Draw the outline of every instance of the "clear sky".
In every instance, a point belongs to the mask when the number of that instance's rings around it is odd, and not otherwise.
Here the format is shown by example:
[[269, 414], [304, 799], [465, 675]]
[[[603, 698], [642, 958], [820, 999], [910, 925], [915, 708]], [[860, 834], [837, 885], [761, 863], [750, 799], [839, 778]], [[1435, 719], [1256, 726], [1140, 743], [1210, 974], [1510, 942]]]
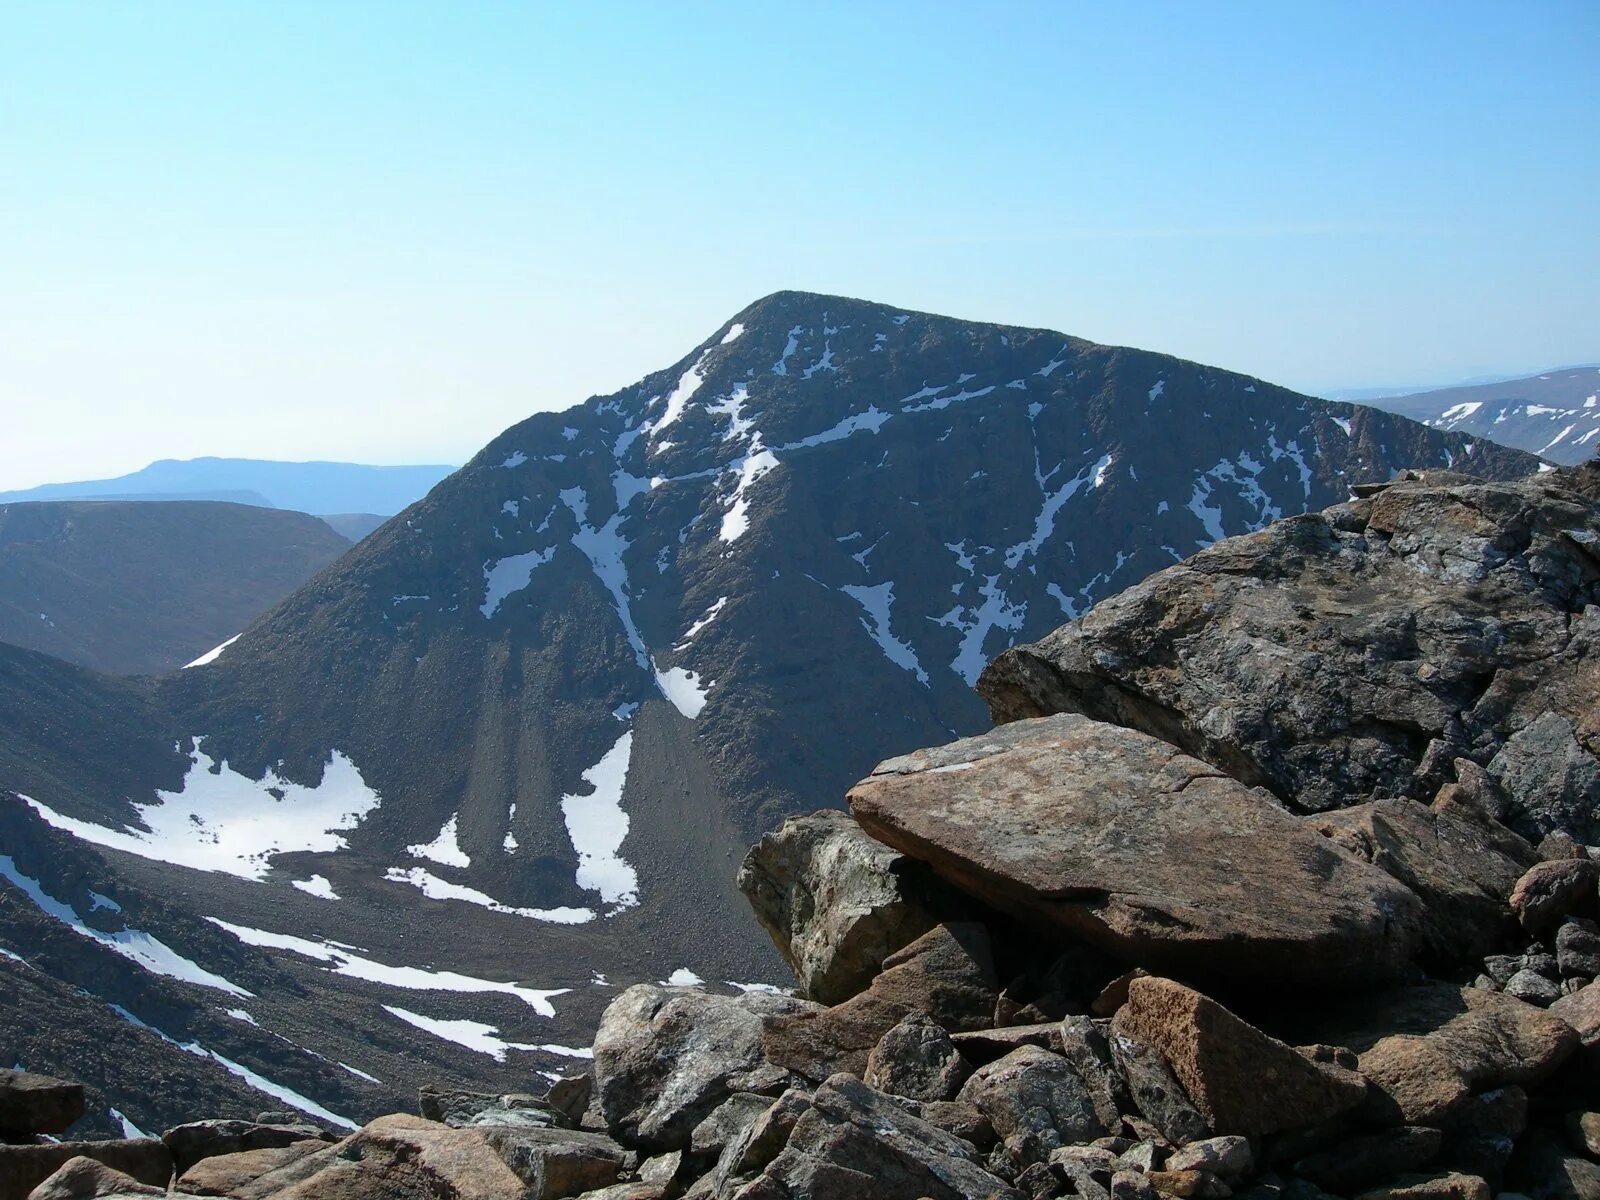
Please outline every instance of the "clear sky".
[[118, 473], [156, 458], [206, 455], [456, 462], [535, 409], [564, 407], [671, 363], [752, 299], [784, 287], [843, 293], [956, 315], [1033, 325], [1179, 354], [1306, 388], [1437, 382], [1600, 359], [1600, 87], [1600, 3], [1431, 3], [1089, 3], [509, 3], [286, 0], [181, 4], [0, 0], [0, 488]]

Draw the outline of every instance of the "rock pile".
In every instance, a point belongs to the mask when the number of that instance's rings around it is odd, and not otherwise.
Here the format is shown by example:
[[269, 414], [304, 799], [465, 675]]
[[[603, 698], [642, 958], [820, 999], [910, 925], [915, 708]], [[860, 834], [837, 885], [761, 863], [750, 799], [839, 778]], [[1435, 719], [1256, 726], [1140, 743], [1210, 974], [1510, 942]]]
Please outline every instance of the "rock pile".
[[[300, 1125], [211, 1122], [169, 1131], [159, 1143], [181, 1194], [302, 1200], [378, 1197], [682, 1200], [1451, 1200], [1600, 1198], [1600, 866], [1600, 605], [1600, 480], [1588, 469], [1501, 486], [1430, 472], [1204, 552], [991, 666], [982, 684], [1001, 724], [990, 733], [887, 761], [849, 792], [850, 811], [793, 818], [750, 850], [740, 884], [797, 976], [795, 995], [635, 985], [609, 1006], [595, 1040], [593, 1070], [534, 1097], [423, 1091], [420, 1117], [388, 1116], [335, 1143]], [[0, 1200], [26, 1195], [9, 1155], [49, 1151], [60, 1169], [33, 1190], [35, 1200], [148, 1193], [141, 1175], [91, 1144], [0, 1148]], [[26, 1116], [0, 1087], [0, 1114], [24, 1135], [63, 1117]]]

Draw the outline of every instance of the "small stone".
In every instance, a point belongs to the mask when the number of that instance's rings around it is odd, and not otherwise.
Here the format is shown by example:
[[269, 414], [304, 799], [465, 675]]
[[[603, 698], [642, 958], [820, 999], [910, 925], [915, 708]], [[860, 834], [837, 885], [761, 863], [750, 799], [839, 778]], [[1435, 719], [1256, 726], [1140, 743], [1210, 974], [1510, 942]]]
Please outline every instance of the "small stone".
[[1569, 1137], [1574, 1148], [1595, 1158], [1600, 1158], [1600, 1112], [1573, 1112], [1568, 1115], [1566, 1124]]
[[1122, 1169], [1129, 1169], [1147, 1173], [1158, 1168], [1165, 1157], [1165, 1152], [1152, 1141], [1140, 1141], [1122, 1152], [1117, 1159], [1117, 1166]]
[[1109, 1132], [1101, 1123], [1087, 1086], [1066, 1058], [1026, 1045], [994, 1063], [979, 1068], [961, 1089], [960, 1098], [987, 1114], [998, 1136], [1004, 1139], [1019, 1134], [1033, 1134], [1047, 1150], [1069, 1144], [1084, 1143]]
[[1166, 1166], [1167, 1170], [1206, 1171], [1227, 1180], [1240, 1179], [1250, 1174], [1254, 1168], [1254, 1156], [1248, 1139], [1237, 1135], [1229, 1135], [1191, 1142], [1174, 1151], [1167, 1159]]
[[1506, 983], [1504, 990], [1506, 994], [1528, 1003], [1546, 1007], [1561, 998], [1562, 992], [1558, 985], [1546, 977], [1531, 970], [1524, 969], [1519, 971]]
[[1600, 929], [1594, 921], [1581, 918], [1570, 918], [1556, 930], [1556, 957], [1560, 974], [1565, 977], [1583, 977], [1592, 978], [1600, 974]]
[[1388, 1184], [1360, 1194], [1357, 1200], [1492, 1200], [1492, 1191], [1486, 1180], [1477, 1176], [1451, 1172], [1438, 1175], [1403, 1175]]
[[1300, 1160], [1293, 1165], [1296, 1174], [1337, 1195], [1349, 1195], [1430, 1162], [1440, 1152], [1444, 1137], [1439, 1129], [1421, 1127], [1402, 1128], [1349, 1139], [1324, 1152]]
[[1521, 924], [1529, 933], [1540, 936], [1552, 929], [1565, 917], [1572, 914], [1583, 915], [1593, 909], [1596, 899], [1597, 879], [1600, 875], [1594, 862], [1584, 859], [1570, 859], [1537, 863], [1517, 881], [1510, 897], [1510, 905]]
[[949, 1033], [924, 1014], [913, 1012], [886, 1032], [869, 1054], [863, 1079], [870, 1086], [885, 1093], [921, 1101], [937, 1101], [953, 1099], [973, 1069], [953, 1042]]
[[1142, 1172], [1124, 1169], [1113, 1172], [1110, 1189], [1113, 1200], [1154, 1200], [1154, 1191]]
[[1483, 960], [1484, 971], [1497, 983], [1503, 985], [1523, 966], [1522, 957], [1513, 955], [1490, 955]]
[[1168, 1195], [1187, 1199], [1199, 1195], [1206, 1185], [1206, 1173], [1196, 1170], [1176, 1170], [1169, 1168], [1163, 1170], [1152, 1172], [1147, 1175], [1147, 1180], [1156, 1191]]

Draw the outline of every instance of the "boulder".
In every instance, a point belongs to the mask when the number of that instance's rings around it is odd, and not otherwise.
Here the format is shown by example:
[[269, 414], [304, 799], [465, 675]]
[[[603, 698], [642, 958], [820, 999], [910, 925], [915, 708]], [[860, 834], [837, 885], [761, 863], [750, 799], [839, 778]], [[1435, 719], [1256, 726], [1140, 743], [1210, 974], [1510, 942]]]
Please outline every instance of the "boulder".
[[1109, 1044], [1118, 1074], [1125, 1083], [1131, 1106], [1169, 1142], [1178, 1145], [1206, 1139], [1214, 1132], [1209, 1122], [1193, 1104], [1162, 1053], [1147, 1042], [1122, 1032], [1113, 1024]]
[[769, 1096], [736, 1092], [715, 1108], [692, 1132], [689, 1149], [695, 1154], [720, 1154], [722, 1150], [772, 1107], [774, 1100]]
[[996, 1135], [989, 1118], [973, 1105], [958, 1100], [929, 1102], [918, 1105], [916, 1114], [929, 1123], [970, 1143], [980, 1152], [988, 1150], [996, 1141]]
[[491, 1094], [441, 1089], [433, 1085], [424, 1085], [419, 1091], [418, 1111], [423, 1118], [460, 1128], [484, 1125], [516, 1125], [551, 1128], [573, 1128], [577, 1123], [570, 1113], [546, 1100], [527, 1094]]
[[972, 1069], [947, 1032], [924, 1014], [913, 1012], [885, 1033], [869, 1055], [863, 1081], [880, 1092], [920, 1101], [940, 1101], [954, 1098]]
[[1590, 979], [1600, 975], [1600, 929], [1594, 921], [1581, 918], [1570, 918], [1558, 928], [1555, 941], [1558, 969], [1563, 977], [1578, 977]]
[[1566, 1125], [1570, 1143], [1574, 1149], [1600, 1160], [1600, 1112], [1574, 1112], [1567, 1115]]
[[976, 1163], [972, 1145], [925, 1122], [852, 1076], [839, 1074], [819, 1087], [809, 1108], [795, 1124], [783, 1151], [775, 1157], [745, 1195], [800, 1200], [1020, 1200], [1021, 1194]]
[[169, 1195], [167, 1188], [148, 1185], [90, 1158], [80, 1156], [70, 1159], [29, 1193], [29, 1200], [92, 1200], [103, 1198]]
[[1588, 915], [1595, 907], [1600, 868], [1592, 861], [1585, 859], [1566, 859], [1536, 863], [1518, 879], [1510, 895], [1510, 906], [1524, 928], [1537, 938], [1551, 931], [1568, 915]]
[[1112, 1132], [1098, 1116], [1091, 1091], [1067, 1059], [1034, 1046], [1023, 1046], [998, 1060], [977, 1069], [962, 1088], [958, 1099], [984, 1112], [1000, 1139], [1029, 1134], [1047, 1151], [1064, 1145], [1083, 1143]]
[[1519, 1146], [1518, 1161], [1513, 1165], [1518, 1177], [1514, 1180], [1532, 1200], [1600, 1200], [1600, 1166], [1578, 1155], [1570, 1153], [1564, 1142], [1551, 1131], [1532, 1129], [1523, 1145]]
[[882, 968], [885, 959], [932, 928], [937, 921], [923, 899], [932, 883], [917, 864], [869, 837], [843, 811], [827, 810], [790, 818], [750, 849], [739, 872], [738, 882], [757, 916], [794, 972], [801, 997], [834, 1005], [864, 990]]
[[1127, 1080], [1117, 1067], [1103, 1024], [1086, 1017], [1066, 1017], [1060, 1024], [1054, 1049], [1070, 1063], [1087, 1088], [1099, 1122], [1109, 1130], [1116, 1129], [1122, 1116], [1136, 1111]]
[[1408, 799], [1384, 799], [1327, 814], [1316, 822], [1318, 829], [1356, 856], [1373, 864], [1415, 893], [1424, 903], [1422, 959], [1429, 964], [1448, 968], [1498, 949], [1517, 928], [1507, 898], [1523, 873], [1538, 860], [1537, 850], [1496, 822], [1450, 811], [1438, 811]]
[[[1037, 642], [1007, 650], [990, 663], [977, 684], [997, 723], [1070, 711], [1154, 734], [1248, 784], [1260, 784], [1299, 812], [1323, 811], [1387, 796], [1433, 797], [1459, 757], [1489, 763], [1514, 811], [1513, 828], [1534, 843], [1556, 827], [1587, 843], [1600, 842], [1596, 712], [1600, 712], [1600, 610], [1595, 609], [1600, 562], [1590, 549], [1600, 533], [1600, 507], [1570, 472], [1499, 484], [1425, 470], [1361, 500], [1278, 521], [1259, 533], [1223, 540], [1123, 591]], [[1536, 725], [1544, 736], [1523, 754], [1510, 743], [1531, 741]]]
[[1164, 1056], [1195, 1106], [1215, 1132], [1252, 1136], [1317, 1125], [1361, 1104], [1367, 1088], [1359, 1075], [1331, 1063], [1317, 1062], [1251, 1026], [1208, 997], [1172, 980], [1151, 977], [1131, 981], [1127, 1003], [1113, 1020], [1117, 1031], [1152, 1045]]
[[587, 1132], [510, 1126], [457, 1129], [418, 1117], [394, 1115], [377, 1119], [334, 1146], [263, 1175], [234, 1195], [250, 1200], [281, 1194], [288, 1200], [372, 1200], [393, 1196], [425, 1196], [433, 1200], [562, 1200], [616, 1183], [628, 1154], [604, 1135]]
[[1455, 1172], [1440, 1174], [1406, 1174], [1387, 1184], [1361, 1193], [1356, 1200], [1491, 1200], [1492, 1191], [1487, 1181], [1478, 1176]]
[[885, 960], [885, 968], [866, 991], [826, 1010], [814, 1008], [769, 1017], [762, 1039], [762, 1052], [769, 1062], [816, 1083], [842, 1071], [860, 1076], [866, 1069], [868, 1055], [888, 1031], [911, 1013], [921, 1013], [946, 1030], [963, 1031], [987, 1026], [995, 1004], [996, 982], [987, 930], [976, 923], [943, 923]]
[[848, 794], [854, 815], [874, 837], [927, 862], [952, 884], [1064, 941], [1085, 941], [1121, 959], [1190, 978], [1269, 982], [1273, 987], [1349, 988], [1395, 977], [1423, 944], [1427, 915], [1417, 896], [1383, 871], [1345, 851], [1263, 795], [1154, 737], [1069, 714], [1012, 723], [983, 735], [886, 761]]
[[201, 1159], [251, 1150], [283, 1148], [304, 1141], [334, 1141], [318, 1126], [303, 1123], [289, 1124], [264, 1124], [240, 1120], [202, 1120], [181, 1125], [165, 1131], [161, 1136], [172, 1155], [174, 1171], [181, 1175]]
[[1382, 994], [1347, 1006], [1337, 1027], [1325, 1032], [1358, 1053], [1361, 1073], [1375, 1086], [1368, 1107], [1373, 1115], [1398, 1124], [1448, 1126], [1471, 1094], [1510, 1084], [1529, 1085], [1545, 1080], [1577, 1047], [1579, 1036], [1565, 1020], [1502, 993], [1443, 985], [1429, 985]]
[[1592, 982], [1575, 992], [1564, 996], [1550, 1006], [1549, 1013], [1564, 1022], [1577, 1033], [1582, 1044], [1586, 1049], [1600, 1047], [1600, 982]]
[[624, 1141], [652, 1151], [687, 1148], [693, 1129], [734, 1092], [781, 1090], [783, 1078], [763, 1069], [762, 1036], [764, 1021], [808, 1011], [816, 1006], [790, 997], [754, 992], [731, 997], [641, 983], [626, 990], [605, 1009], [594, 1043], [595, 1086], [600, 1107], [609, 1128]]
[[200, 1195], [219, 1196], [234, 1196], [258, 1179], [288, 1167], [327, 1148], [327, 1143], [320, 1140], [305, 1140], [281, 1147], [249, 1150], [221, 1154], [199, 1160], [182, 1173], [177, 1181], [180, 1190]]
[[1175, 1171], [1205, 1171], [1225, 1180], [1236, 1180], [1248, 1175], [1254, 1170], [1254, 1159], [1249, 1140], [1236, 1134], [1192, 1142], [1180, 1147], [1166, 1158], [1165, 1169]]
[[22, 1070], [0, 1069], [0, 1138], [21, 1138], [37, 1134], [61, 1134], [84, 1114], [84, 1090], [80, 1084]]
[[712, 1191], [719, 1197], [730, 1193], [736, 1181], [746, 1179], [760, 1172], [779, 1155], [787, 1144], [795, 1125], [811, 1106], [812, 1093], [796, 1088], [785, 1092], [739, 1135], [728, 1143], [721, 1155], [712, 1176]]
[[1504, 993], [1522, 1001], [1546, 1008], [1563, 994], [1559, 985], [1549, 978], [1530, 969], [1521, 969], [1513, 974], [1502, 987]]
[[0, 1200], [25, 1200], [31, 1191], [74, 1158], [84, 1157], [147, 1185], [164, 1188], [173, 1175], [171, 1155], [165, 1144], [157, 1139], [122, 1139], [103, 1141], [82, 1141], [0, 1146]]
[[1029, 1045], [1059, 1053], [1061, 1049], [1061, 1023], [1051, 1022], [975, 1030], [952, 1035], [952, 1041], [961, 1054], [974, 1065], [982, 1065], [1004, 1056], [1022, 1046]]

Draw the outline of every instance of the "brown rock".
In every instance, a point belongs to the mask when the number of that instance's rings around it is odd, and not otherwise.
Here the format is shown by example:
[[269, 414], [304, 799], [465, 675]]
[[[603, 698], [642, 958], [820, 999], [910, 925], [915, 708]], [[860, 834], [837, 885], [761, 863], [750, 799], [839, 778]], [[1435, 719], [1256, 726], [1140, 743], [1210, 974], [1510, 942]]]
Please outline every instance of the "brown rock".
[[37, 1186], [74, 1158], [86, 1157], [131, 1177], [141, 1183], [164, 1188], [172, 1175], [171, 1155], [164, 1143], [156, 1139], [127, 1139], [92, 1142], [83, 1141], [25, 1145], [0, 1146], [0, 1200], [23, 1200]]
[[1567, 915], [1586, 915], [1595, 908], [1598, 869], [1595, 863], [1586, 859], [1564, 859], [1536, 864], [1518, 879], [1510, 897], [1510, 906], [1525, 929], [1534, 936], [1541, 936], [1554, 928]]
[[952, 1041], [962, 1054], [972, 1063], [979, 1066], [997, 1059], [1022, 1046], [1029, 1045], [1059, 1053], [1061, 1049], [1061, 1027], [1059, 1021], [970, 1031], [952, 1035]]
[[1374, 1114], [1396, 1123], [1436, 1126], [1449, 1121], [1458, 1107], [1471, 1093], [1510, 1084], [1535, 1084], [1548, 1076], [1577, 1048], [1578, 1036], [1564, 1021], [1510, 996], [1481, 989], [1432, 985], [1392, 992], [1347, 1006], [1335, 1039], [1358, 1052], [1361, 1071], [1376, 1088], [1370, 1105]]
[[1568, 1114], [1566, 1122], [1567, 1132], [1574, 1148], [1595, 1158], [1600, 1159], [1600, 1112], [1575, 1112]]
[[1146, 1178], [1151, 1187], [1158, 1192], [1186, 1199], [1201, 1195], [1211, 1181], [1205, 1172], [1197, 1170], [1179, 1170], [1167, 1169], [1148, 1173]]
[[768, 1062], [818, 1082], [839, 1071], [861, 1076], [871, 1050], [889, 1030], [912, 1013], [922, 1013], [947, 1030], [963, 1031], [987, 1026], [995, 1004], [996, 980], [986, 929], [975, 923], [941, 924], [884, 961], [885, 969], [865, 992], [831, 1008], [768, 1017], [762, 1037], [762, 1051]]
[[242, 1151], [286, 1147], [306, 1140], [330, 1142], [334, 1139], [317, 1126], [306, 1124], [268, 1124], [239, 1120], [202, 1120], [178, 1126], [163, 1132], [162, 1137], [172, 1155], [174, 1171], [181, 1174], [203, 1159]]
[[285, 1146], [227, 1153], [201, 1159], [182, 1173], [178, 1180], [180, 1190], [200, 1195], [233, 1196], [255, 1180], [326, 1149], [327, 1143], [320, 1140], [304, 1140]]
[[1361, 1193], [1357, 1200], [1491, 1200], [1492, 1192], [1488, 1182], [1479, 1176], [1451, 1172], [1437, 1175], [1416, 1174], [1403, 1176], [1386, 1185]]
[[1425, 906], [1423, 960], [1448, 968], [1467, 958], [1478, 958], [1500, 947], [1517, 927], [1506, 899], [1524, 872], [1537, 861], [1537, 852], [1515, 834], [1494, 822], [1430, 808], [1409, 799], [1385, 799], [1327, 814], [1316, 822], [1319, 829], [1347, 850], [1389, 874], [1422, 899]]
[[855, 817], [872, 836], [925, 861], [956, 886], [1064, 940], [1087, 942], [1120, 958], [1188, 977], [1270, 981], [1274, 987], [1347, 988], [1393, 977], [1421, 945], [1426, 916], [1417, 897], [1387, 874], [1347, 853], [1257, 792], [1156, 738], [1072, 714], [1004, 725], [984, 735], [885, 762], [848, 794]]
[[962, 1088], [959, 1099], [976, 1107], [988, 1117], [999, 1139], [1020, 1135], [1031, 1135], [1046, 1149], [1087, 1142], [1110, 1132], [1100, 1121], [1089, 1087], [1066, 1059], [1034, 1046], [1022, 1046], [1003, 1058], [979, 1068]]
[[93, 1200], [100, 1197], [153, 1195], [167, 1196], [167, 1189], [143, 1183], [90, 1158], [80, 1156], [71, 1159], [29, 1193], [29, 1200]]
[[84, 1094], [82, 1085], [27, 1071], [0, 1069], [0, 1135], [17, 1137], [35, 1134], [60, 1134], [81, 1117], [84, 1111]]
[[1245, 1022], [1209, 998], [1172, 980], [1149, 978], [1131, 981], [1128, 1002], [1113, 1021], [1117, 1031], [1148, 1042], [1164, 1055], [1195, 1105], [1216, 1132], [1252, 1136], [1315, 1125], [1357, 1106], [1365, 1098], [1365, 1084], [1358, 1075], [1331, 1064], [1314, 1062]]

